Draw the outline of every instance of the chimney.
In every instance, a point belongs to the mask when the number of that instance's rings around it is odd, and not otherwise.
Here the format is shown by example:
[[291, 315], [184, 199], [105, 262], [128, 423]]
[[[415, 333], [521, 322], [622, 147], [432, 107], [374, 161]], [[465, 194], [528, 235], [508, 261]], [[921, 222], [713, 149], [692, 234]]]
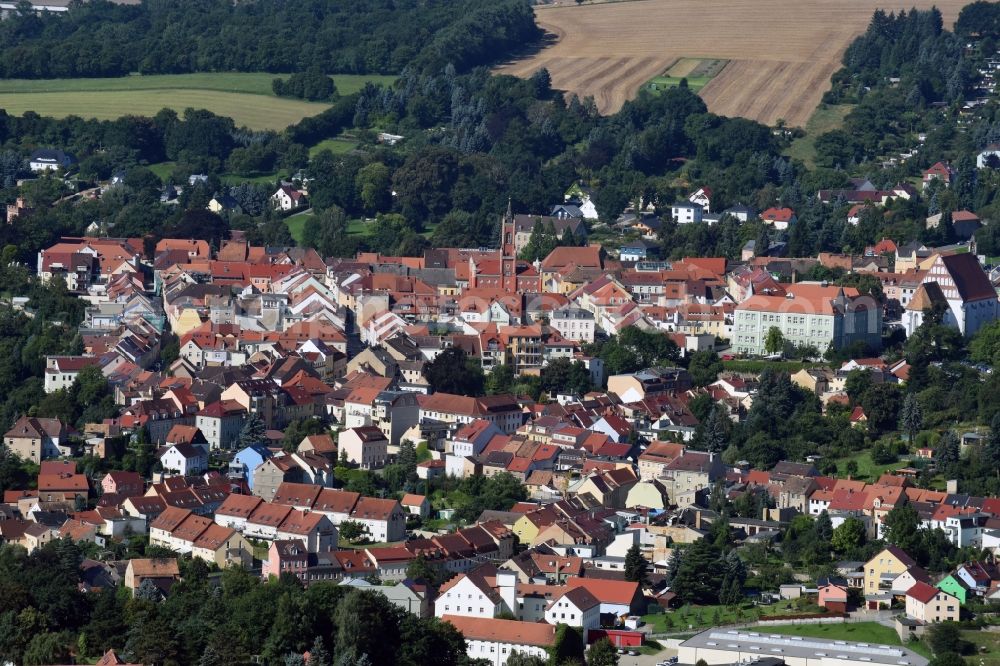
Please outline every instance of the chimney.
[[700, 530], [702, 525], [702, 516], [701, 511], [699, 508], [695, 513], [695, 529]]

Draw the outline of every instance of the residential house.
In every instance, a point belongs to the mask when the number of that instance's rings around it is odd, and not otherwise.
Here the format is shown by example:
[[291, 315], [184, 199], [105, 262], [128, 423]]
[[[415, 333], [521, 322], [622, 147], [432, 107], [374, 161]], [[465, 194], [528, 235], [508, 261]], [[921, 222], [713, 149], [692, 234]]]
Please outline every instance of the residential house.
[[145, 484], [142, 476], [135, 472], [115, 470], [107, 473], [104, 477], [101, 482], [102, 491], [104, 495], [114, 494], [124, 498], [139, 496], [143, 494], [145, 489]]
[[405, 538], [406, 530], [406, 521], [405, 514], [398, 501], [391, 499], [382, 499], [367, 497], [361, 497], [354, 506], [350, 519], [365, 526], [370, 539], [375, 542], [396, 542]]
[[546, 622], [553, 625], [564, 624], [582, 629], [586, 632], [600, 628], [601, 603], [586, 587], [576, 587], [565, 591], [561, 595], [557, 595], [546, 610], [544, 616]]
[[892, 580], [897, 576], [916, 564], [910, 556], [896, 546], [888, 546], [875, 555], [864, 566], [864, 592], [866, 596], [876, 594], [887, 589], [891, 589]]
[[358, 466], [363, 469], [378, 469], [384, 467], [388, 460], [388, 441], [380, 428], [374, 426], [364, 426], [346, 429], [338, 434], [338, 447], [342, 456], [346, 456], [347, 461]]
[[271, 195], [271, 201], [273, 206], [277, 209], [283, 211], [289, 211], [306, 205], [306, 198], [304, 193], [293, 186], [282, 184], [275, 193]]
[[40, 418], [21, 416], [10, 429], [4, 435], [4, 443], [8, 450], [25, 460], [39, 465], [43, 459], [54, 458], [71, 453], [66, 444], [68, 430], [58, 419]]
[[791, 225], [795, 223], [797, 219], [795, 212], [791, 208], [783, 207], [771, 207], [760, 213], [759, 217], [763, 223], [773, 226], [776, 230], [786, 230]]
[[960, 601], [956, 597], [942, 590], [922, 582], [917, 582], [906, 594], [906, 616], [926, 624], [933, 624], [945, 621], [958, 621], [960, 616]]
[[151, 559], [138, 558], [128, 560], [124, 577], [124, 586], [134, 595], [144, 581], [149, 580], [161, 591], [167, 592], [172, 584], [180, 579], [180, 573], [177, 558], [155, 558]]
[[160, 463], [165, 471], [183, 476], [188, 476], [198, 474], [208, 469], [208, 451], [206, 446], [202, 444], [181, 443], [168, 446], [159, 455]]
[[28, 159], [29, 168], [33, 173], [38, 173], [68, 169], [74, 161], [72, 156], [59, 149], [40, 148], [33, 151]]
[[409, 514], [418, 516], [426, 520], [430, 513], [430, 503], [425, 495], [421, 495], [406, 493], [401, 501], [401, 505]]
[[848, 591], [848, 586], [845, 580], [838, 578], [824, 578], [818, 581], [818, 605], [832, 612], [841, 613], [847, 613]]

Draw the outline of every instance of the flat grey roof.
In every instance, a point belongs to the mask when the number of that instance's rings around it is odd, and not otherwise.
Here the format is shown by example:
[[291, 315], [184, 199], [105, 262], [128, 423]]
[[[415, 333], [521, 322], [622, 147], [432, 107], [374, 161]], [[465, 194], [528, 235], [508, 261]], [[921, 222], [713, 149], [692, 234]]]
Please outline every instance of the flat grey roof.
[[727, 630], [713, 628], [700, 633], [683, 642], [681, 646], [759, 654], [763, 656], [775, 656], [816, 659], [826, 657], [842, 661], [846, 660], [891, 666], [927, 666], [927, 659], [904, 647], [767, 633], [744, 630]]

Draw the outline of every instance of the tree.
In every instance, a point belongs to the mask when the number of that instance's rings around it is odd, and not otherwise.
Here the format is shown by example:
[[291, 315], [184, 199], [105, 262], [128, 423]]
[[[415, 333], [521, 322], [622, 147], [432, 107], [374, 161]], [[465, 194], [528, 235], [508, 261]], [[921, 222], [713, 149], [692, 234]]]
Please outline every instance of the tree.
[[872, 385], [861, 398], [861, 405], [867, 418], [867, 430], [874, 435], [891, 431], [897, 426], [902, 400], [902, 392], [898, 385], [887, 383]]
[[910, 392], [905, 397], [900, 411], [899, 422], [899, 428], [908, 434], [908, 442], [912, 445], [915, 439], [916, 433], [919, 432], [923, 425], [923, 412], [918, 399], [914, 393]]
[[437, 392], [469, 396], [478, 396], [483, 394], [484, 378], [481, 368], [477, 359], [469, 359], [464, 351], [458, 347], [449, 347], [424, 367], [424, 373], [433, 390]]
[[960, 654], [968, 652], [968, 642], [963, 640], [959, 626], [956, 622], [949, 621], [934, 624], [927, 630], [926, 641], [936, 657], [947, 653]]
[[691, 354], [689, 358], [688, 370], [691, 375], [694, 385], [699, 387], [708, 385], [717, 379], [719, 373], [723, 370], [723, 366], [718, 354], [714, 351], [696, 351]]
[[257, 413], [252, 413], [242, 427], [238, 437], [239, 446], [241, 448], [255, 444], [260, 444], [266, 442], [266, 426]]
[[302, 246], [314, 248], [322, 257], [337, 256], [354, 256], [357, 245], [355, 240], [349, 236], [347, 219], [345, 211], [336, 205], [332, 205], [327, 208], [315, 214], [308, 218], [302, 233]]
[[701, 435], [702, 444], [707, 451], [714, 453], [721, 453], [728, 445], [732, 428], [732, 423], [724, 407], [720, 404], [715, 404], [712, 409], [704, 425]]
[[565, 624], [558, 624], [555, 633], [554, 643], [549, 649], [549, 666], [566, 666], [571, 664], [584, 665], [584, 642], [578, 630]]
[[948, 465], [959, 462], [960, 457], [960, 443], [958, 437], [953, 431], [949, 430], [940, 438], [935, 452], [935, 456], [939, 463], [943, 465]]
[[397, 457], [397, 462], [403, 469], [405, 473], [406, 482], [412, 486], [418, 480], [417, 473], [417, 460], [415, 447], [412, 441], [408, 440], [401, 440], [399, 447], [399, 453]]
[[338, 654], [350, 651], [357, 655], [367, 655], [373, 664], [387, 664], [395, 662], [395, 656], [400, 644], [400, 618], [403, 611], [392, 603], [382, 594], [358, 588], [348, 593], [337, 607], [335, 615], [335, 625], [337, 629], [336, 645]]
[[833, 530], [833, 535], [831, 540], [831, 544], [834, 550], [839, 554], [845, 554], [855, 552], [856, 549], [863, 545], [865, 541], [866, 531], [864, 523], [857, 519], [852, 517], [847, 519]]
[[676, 573], [673, 578], [672, 589], [676, 589], [681, 600], [686, 603], [707, 605], [716, 603], [724, 576], [724, 571], [719, 549], [713, 542], [705, 537], [685, 548]]
[[331, 666], [331, 658], [324, 642], [322, 636], [317, 636], [309, 652], [309, 657], [305, 664], [308, 666]]
[[373, 214], [386, 211], [391, 207], [391, 176], [389, 168], [380, 162], [374, 162], [367, 165], [360, 170], [356, 178], [356, 185], [358, 189], [358, 195], [367, 214]]
[[602, 638], [591, 645], [587, 653], [587, 666], [618, 666], [619, 660], [616, 650], [611, 642], [608, 638]]
[[506, 666], [547, 666], [548, 661], [540, 657], [519, 652], [515, 650], [511, 652], [506, 662]]
[[832, 521], [827, 511], [823, 510], [817, 517], [814, 522], [814, 532], [816, 539], [821, 545], [828, 544], [832, 541], [834, 529], [832, 525]]
[[415, 558], [407, 565], [406, 574], [407, 578], [416, 581], [422, 580], [432, 585], [436, 585], [440, 582], [442, 575], [439, 569], [431, 565], [425, 556], [421, 554]]
[[900, 548], [915, 558], [920, 542], [920, 536], [919, 532], [920, 518], [915, 509], [908, 504], [898, 504], [885, 515], [883, 523], [885, 541]]
[[541, 371], [541, 388], [551, 396], [557, 393], [567, 393], [575, 395], [583, 395], [592, 389], [590, 373], [584, 364], [578, 361], [573, 361], [567, 358], [560, 358], [550, 361]]
[[943, 652], [945, 653], [938, 654], [928, 661], [928, 666], [968, 666], [968, 663], [958, 654], [954, 652]]
[[352, 543], [357, 541], [364, 537], [368, 532], [368, 528], [360, 522], [347, 520], [343, 522], [339, 525], [339, 536], [346, 541]]
[[647, 580], [649, 563], [643, 555], [638, 544], [634, 544], [628, 549], [625, 560], [625, 580], [635, 582], [639, 582], [640, 586], [644, 586]]
[[766, 334], [765, 343], [765, 351], [769, 354], [778, 354], [784, 349], [785, 339], [779, 327], [771, 326]]

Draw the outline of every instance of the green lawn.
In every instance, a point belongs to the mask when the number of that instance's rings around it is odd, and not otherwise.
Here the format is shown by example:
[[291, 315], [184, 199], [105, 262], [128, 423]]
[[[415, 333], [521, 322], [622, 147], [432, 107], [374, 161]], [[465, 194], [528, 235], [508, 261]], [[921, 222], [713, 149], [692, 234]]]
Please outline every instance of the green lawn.
[[848, 457], [837, 460], [838, 470], [838, 476], [847, 477], [847, 471], [846, 467], [849, 460], [854, 460], [857, 464], [857, 472], [854, 476], [855, 479], [871, 481], [875, 481], [884, 473], [890, 470], [898, 469], [907, 466], [906, 460], [901, 460], [894, 463], [880, 465], [873, 462], [869, 451], [863, 451]]
[[809, 168], [814, 168], [816, 155], [815, 146], [816, 139], [824, 133], [843, 127], [844, 118], [855, 107], [851, 105], [829, 105], [821, 104], [814, 112], [804, 128], [805, 136], [795, 139], [792, 143], [784, 152], [785, 156], [803, 161]]
[[[902, 643], [894, 629], [875, 622], [788, 625], [773, 627], [755, 627], [754, 630], [766, 633], [793, 635], [828, 639], [833, 640], [842, 640], [900, 646]], [[931, 652], [921, 643], [915, 642], [905, 645], [919, 654], [929, 657]]]
[[169, 176], [173, 171], [176, 166], [176, 162], [164, 162], [160, 163], [149, 165], [149, 170], [155, 174], [162, 181], [166, 181]]
[[234, 174], [221, 174], [220, 181], [227, 185], [238, 185], [243, 183], [264, 184], [273, 184], [279, 180], [279, 174], [275, 173], [255, 176], [242, 176]]
[[320, 152], [324, 150], [329, 150], [335, 154], [341, 154], [349, 152], [353, 150], [357, 147], [357, 142], [347, 137], [335, 137], [337, 138], [326, 139], [311, 147], [309, 151], [310, 157], [313, 157]]
[[962, 637], [971, 642], [977, 647], [977, 655], [966, 657], [967, 663], [971, 663], [984, 666], [1000, 666], [1000, 633], [984, 631], [962, 631]]
[[285, 221], [290, 233], [297, 244], [301, 244], [305, 225], [309, 217], [313, 215], [312, 209], [287, 217]]
[[[279, 75], [264, 73], [231, 73], [227, 72], [145, 76], [135, 75], [125, 77], [35, 80], [0, 80], [0, 107], [17, 116], [31, 110], [44, 116], [62, 117], [76, 115], [86, 118], [113, 119], [128, 114], [152, 116], [165, 107], [181, 112], [187, 108], [203, 108], [224, 116], [232, 117], [237, 123], [255, 129], [283, 129], [307, 116], [315, 115], [328, 108], [328, 104], [276, 97], [271, 90], [271, 81]], [[338, 90], [346, 94], [358, 91], [368, 81], [390, 85], [395, 76], [334, 75]]]
[[698, 630], [710, 627], [750, 622], [754, 621], [757, 616], [777, 616], [808, 612], [818, 612], [818, 607], [810, 606], [799, 608], [791, 601], [783, 601], [773, 604], [753, 606], [749, 605], [736, 609], [724, 605], [710, 606], [687, 605], [673, 612], [644, 615], [643, 619], [652, 629], [654, 633], [667, 633], [691, 630]]

